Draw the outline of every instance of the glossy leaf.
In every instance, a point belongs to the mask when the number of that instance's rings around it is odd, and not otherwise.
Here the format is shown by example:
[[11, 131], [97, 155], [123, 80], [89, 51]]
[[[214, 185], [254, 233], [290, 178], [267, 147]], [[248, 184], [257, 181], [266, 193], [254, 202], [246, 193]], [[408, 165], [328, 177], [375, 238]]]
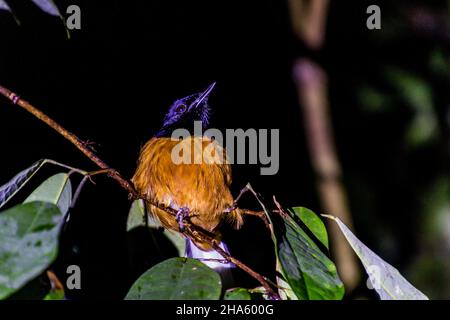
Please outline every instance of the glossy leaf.
[[[263, 209], [269, 222], [269, 226], [275, 249], [276, 263], [276, 270], [281, 275], [277, 275], [277, 284], [280, 286], [279, 293], [282, 298], [291, 300], [300, 299], [308, 300], [311, 299], [342, 299], [344, 292], [344, 287], [338, 275], [334, 264], [317, 246], [294, 220], [291, 216], [286, 216], [279, 224], [279, 219], [273, 219], [269, 211], [266, 206], [249, 184], [246, 187], [253, 193]], [[316, 221], [315, 229], [319, 232], [326, 232], [326, 230], [321, 230]], [[309, 214], [308, 225], [311, 219]]]
[[278, 244], [278, 255], [281, 266], [282, 274], [289, 285], [299, 299], [304, 300], [327, 300], [342, 299], [344, 292], [344, 286], [337, 273], [336, 267], [332, 261], [324, 254], [314, 242], [290, 216], [287, 215], [283, 217], [282, 226], [277, 228], [276, 232]]
[[329, 248], [328, 237], [327, 231], [325, 225], [318, 215], [317, 215], [311, 210], [304, 207], [293, 207], [290, 211], [303, 222], [306, 226], [314, 235], [327, 249]]
[[369, 281], [371, 282], [372, 286], [377, 292], [382, 300], [428, 300], [427, 296], [426, 296], [412, 285], [400, 274], [398, 270], [386, 262], [361, 242], [347, 227], [340, 219], [329, 215], [323, 215], [335, 221], [353, 249], [360, 259], [369, 276]]
[[247, 188], [253, 193], [263, 209], [268, 219], [270, 231], [275, 248], [275, 253], [277, 261], [277, 271], [281, 276], [277, 276], [277, 282], [280, 286], [279, 293], [283, 298], [292, 299], [296, 298], [305, 300], [316, 299], [342, 299], [344, 292], [344, 287], [337, 273], [336, 267], [332, 261], [326, 256], [295, 221], [290, 215], [282, 215], [281, 219], [273, 219], [269, 211], [252, 187], [248, 183]]
[[68, 211], [72, 201], [72, 189], [70, 180], [68, 174], [64, 173], [59, 173], [49, 178], [45, 181], [28, 196], [24, 203], [38, 201], [51, 203], [57, 205], [63, 215], [65, 215]]
[[127, 300], [219, 300], [221, 293], [221, 280], [219, 274], [214, 271], [198, 260], [185, 258], [173, 258], [164, 261], [156, 265], [144, 273], [132, 286], [126, 297]]
[[50, 203], [38, 202], [31, 202], [33, 203], [22, 204], [0, 213], [0, 299], [6, 298], [43, 272], [47, 269], [57, 256], [58, 242], [58, 236], [63, 216], [58, 207]]
[[246, 289], [242, 288], [235, 288], [227, 290], [224, 296], [224, 300], [251, 300], [251, 296], [250, 292]]
[[0, 187], [0, 209], [21, 189], [33, 176], [42, 166], [47, 160], [41, 159], [28, 168], [20, 172], [7, 183]]
[[136, 228], [141, 226], [145, 226], [145, 218], [144, 220], [145, 211], [143, 202], [140, 198], [140, 200], [134, 200], [132, 204], [128, 215], [127, 224], [127, 230], [128, 232]]
[[298, 300], [297, 296], [292, 288], [286, 280], [283, 275], [283, 270], [282, 272], [281, 267], [279, 259], [277, 259], [277, 263], [276, 270], [281, 275], [277, 275], [276, 278], [278, 289], [278, 295], [279, 293], [281, 299], [284, 300]]

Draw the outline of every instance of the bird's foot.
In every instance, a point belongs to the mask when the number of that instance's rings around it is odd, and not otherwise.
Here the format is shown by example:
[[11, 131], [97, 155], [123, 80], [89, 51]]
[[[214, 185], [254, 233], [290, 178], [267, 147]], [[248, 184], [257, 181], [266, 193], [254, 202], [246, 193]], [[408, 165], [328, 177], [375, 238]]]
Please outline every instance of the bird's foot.
[[237, 204], [235, 202], [234, 204], [224, 210], [224, 213], [230, 213], [236, 209], [237, 208]]
[[189, 210], [187, 207], [183, 207], [179, 209], [176, 214], [176, 220], [178, 223], [179, 228], [180, 232], [184, 232], [185, 228], [184, 224], [184, 220], [189, 217]]

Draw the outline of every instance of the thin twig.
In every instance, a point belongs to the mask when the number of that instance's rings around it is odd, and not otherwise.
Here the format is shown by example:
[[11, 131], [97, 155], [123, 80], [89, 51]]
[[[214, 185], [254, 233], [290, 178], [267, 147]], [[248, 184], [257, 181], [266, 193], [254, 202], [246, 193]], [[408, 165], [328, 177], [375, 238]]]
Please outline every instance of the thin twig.
[[56, 165], [54, 166], [59, 166], [66, 169], [70, 170], [68, 174], [70, 175], [73, 173], [77, 173], [82, 175], [86, 175], [88, 172], [83, 170], [66, 165], [50, 159], [45, 159], [45, 162], [51, 164]]
[[[84, 142], [75, 135], [67, 130], [45, 114], [28, 102], [20, 98], [17, 94], [0, 85], [0, 94], [6, 97], [15, 105], [19, 106], [32, 114], [37, 118], [45, 123], [73, 144], [87, 157], [103, 170], [96, 171], [99, 173], [103, 173], [107, 171], [108, 175], [119, 183], [119, 185], [127, 191], [132, 199], [143, 199], [153, 205], [173, 215], [177, 215], [177, 210], [159, 203], [156, 203], [150, 199], [141, 196], [135, 189], [131, 183], [122, 177], [118, 171], [110, 167], [93, 152], [88, 143]], [[270, 297], [274, 299], [280, 299], [279, 295], [274, 291], [269, 283], [269, 280], [253, 270], [242, 262], [228, 254], [217, 244], [216, 240], [208, 235], [206, 231], [197, 226], [192, 224], [186, 220], [186, 230], [184, 234], [189, 234], [194, 236], [201, 241], [207, 243], [228, 261], [233, 263], [258, 281], [265, 289]], [[83, 185], [81, 185], [80, 191]]]
[[94, 184], [96, 183], [92, 180], [92, 176], [96, 175], [101, 174], [109, 173], [111, 171], [108, 169], [101, 169], [96, 171], [86, 173], [85, 175], [77, 187], [76, 191], [72, 199], [70, 208], [73, 209], [75, 206], [83, 188], [88, 179], [89, 180]]
[[[259, 217], [261, 219], [262, 219], [266, 227], [270, 230], [270, 223], [264, 211], [254, 211], [252, 210], [239, 208], [241, 214], [243, 215], [247, 215]], [[238, 196], [235, 199], [232, 207], [226, 210], [226, 214], [236, 209], [238, 209], [238, 203], [242, 196], [246, 193], [251, 191], [256, 197], [260, 203], [261, 203], [258, 198], [254, 191], [252, 189], [250, 184], [248, 183], [240, 192]]]
[[220, 247], [216, 240], [207, 235], [203, 234], [202, 235], [198, 234], [197, 230], [193, 230], [191, 229], [193, 225], [188, 223], [185, 228], [195, 237], [198, 237], [198, 240], [205, 241], [211, 245], [213, 249], [217, 251], [221, 255], [229, 262], [234, 264], [257, 280], [265, 289], [270, 297], [276, 300], [280, 299], [279, 295], [273, 290], [272, 286], [276, 287], [270, 280], [256, 272], [245, 264], [239, 260], [233, 257]]
[[241, 213], [241, 214], [246, 215], [255, 216], [260, 218], [264, 223], [266, 227], [270, 230], [270, 223], [267, 218], [266, 213], [265, 215], [264, 211], [255, 211], [247, 209], [239, 209]]
[[282, 217], [285, 219], [290, 216], [284, 211], [284, 210], [281, 206], [279, 202], [277, 200], [275, 196], [273, 196], [273, 200], [278, 210], [274, 210], [274, 212], [276, 212]]
[[269, 283], [270, 280], [256, 272], [242, 262], [228, 254], [215, 242], [214, 241], [213, 247], [215, 250], [230, 262], [234, 264], [249, 274], [257, 280], [259, 281], [266, 291], [267, 293], [271, 298], [272, 299], [276, 300], [280, 300], [279, 294], [274, 291]]

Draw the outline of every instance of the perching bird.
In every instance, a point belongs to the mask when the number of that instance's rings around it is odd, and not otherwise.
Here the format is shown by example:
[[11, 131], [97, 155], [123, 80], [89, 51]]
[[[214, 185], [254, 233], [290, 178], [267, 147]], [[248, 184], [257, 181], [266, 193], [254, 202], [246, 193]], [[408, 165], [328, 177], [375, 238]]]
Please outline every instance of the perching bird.
[[[189, 216], [190, 222], [213, 234], [216, 240], [221, 241], [221, 236], [219, 228], [223, 221], [230, 222], [235, 228], [239, 228], [243, 222], [241, 212], [236, 208], [230, 191], [231, 177], [231, 166], [225, 161], [217, 161], [219, 155], [226, 159], [225, 150], [214, 141], [206, 137], [193, 135], [194, 121], [201, 121], [202, 129], [207, 129], [209, 125], [210, 108], [208, 104], [208, 98], [216, 83], [212, 83], [204, 92], [191, 95], [176, 101], [172, 104], [163, 121], [162, 128], [142, 148], [136, 171], [132, 180], [137, 191], [151, 201], [173, 208], [179, 213], [175, 216], [147, 202], [147, 210], [151, 216], [159, 220], [164, 227], [180, 232], [183, 227], [183, 219]], [[188, 257], [211, 259], [224, 259], [207, 244], [188, 235], [186, 253]], [[179, 146], [181, 142], [183, 148], [191, 153], [191, 163], [181, 163], [173, 161], [172, 154], [174, 147]], [[187, 129], [191, 135], [181, 140], [172, 138], [172, 132], [177, 129]], [[216, 262], [207, 264], [214, 268], [221, 268], [228, 267]], [[221, 247], [226, 250], [226, 246], [221, 242]], [[203, 152], [210, 146], [209, 152]]]

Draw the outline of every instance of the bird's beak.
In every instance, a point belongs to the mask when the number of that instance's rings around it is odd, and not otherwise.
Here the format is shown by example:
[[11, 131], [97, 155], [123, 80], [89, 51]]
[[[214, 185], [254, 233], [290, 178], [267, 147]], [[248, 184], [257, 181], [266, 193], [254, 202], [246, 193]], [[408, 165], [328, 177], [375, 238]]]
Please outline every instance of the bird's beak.
[[216, 84], [216, 82], [214, 82], [202, 93], [200, 95], [195, 101], [193, 104], [194, 106], [194, 108], [196, 108], [202, 104], [202, 102], [206, 102], [210, 94], [214, 88]]

